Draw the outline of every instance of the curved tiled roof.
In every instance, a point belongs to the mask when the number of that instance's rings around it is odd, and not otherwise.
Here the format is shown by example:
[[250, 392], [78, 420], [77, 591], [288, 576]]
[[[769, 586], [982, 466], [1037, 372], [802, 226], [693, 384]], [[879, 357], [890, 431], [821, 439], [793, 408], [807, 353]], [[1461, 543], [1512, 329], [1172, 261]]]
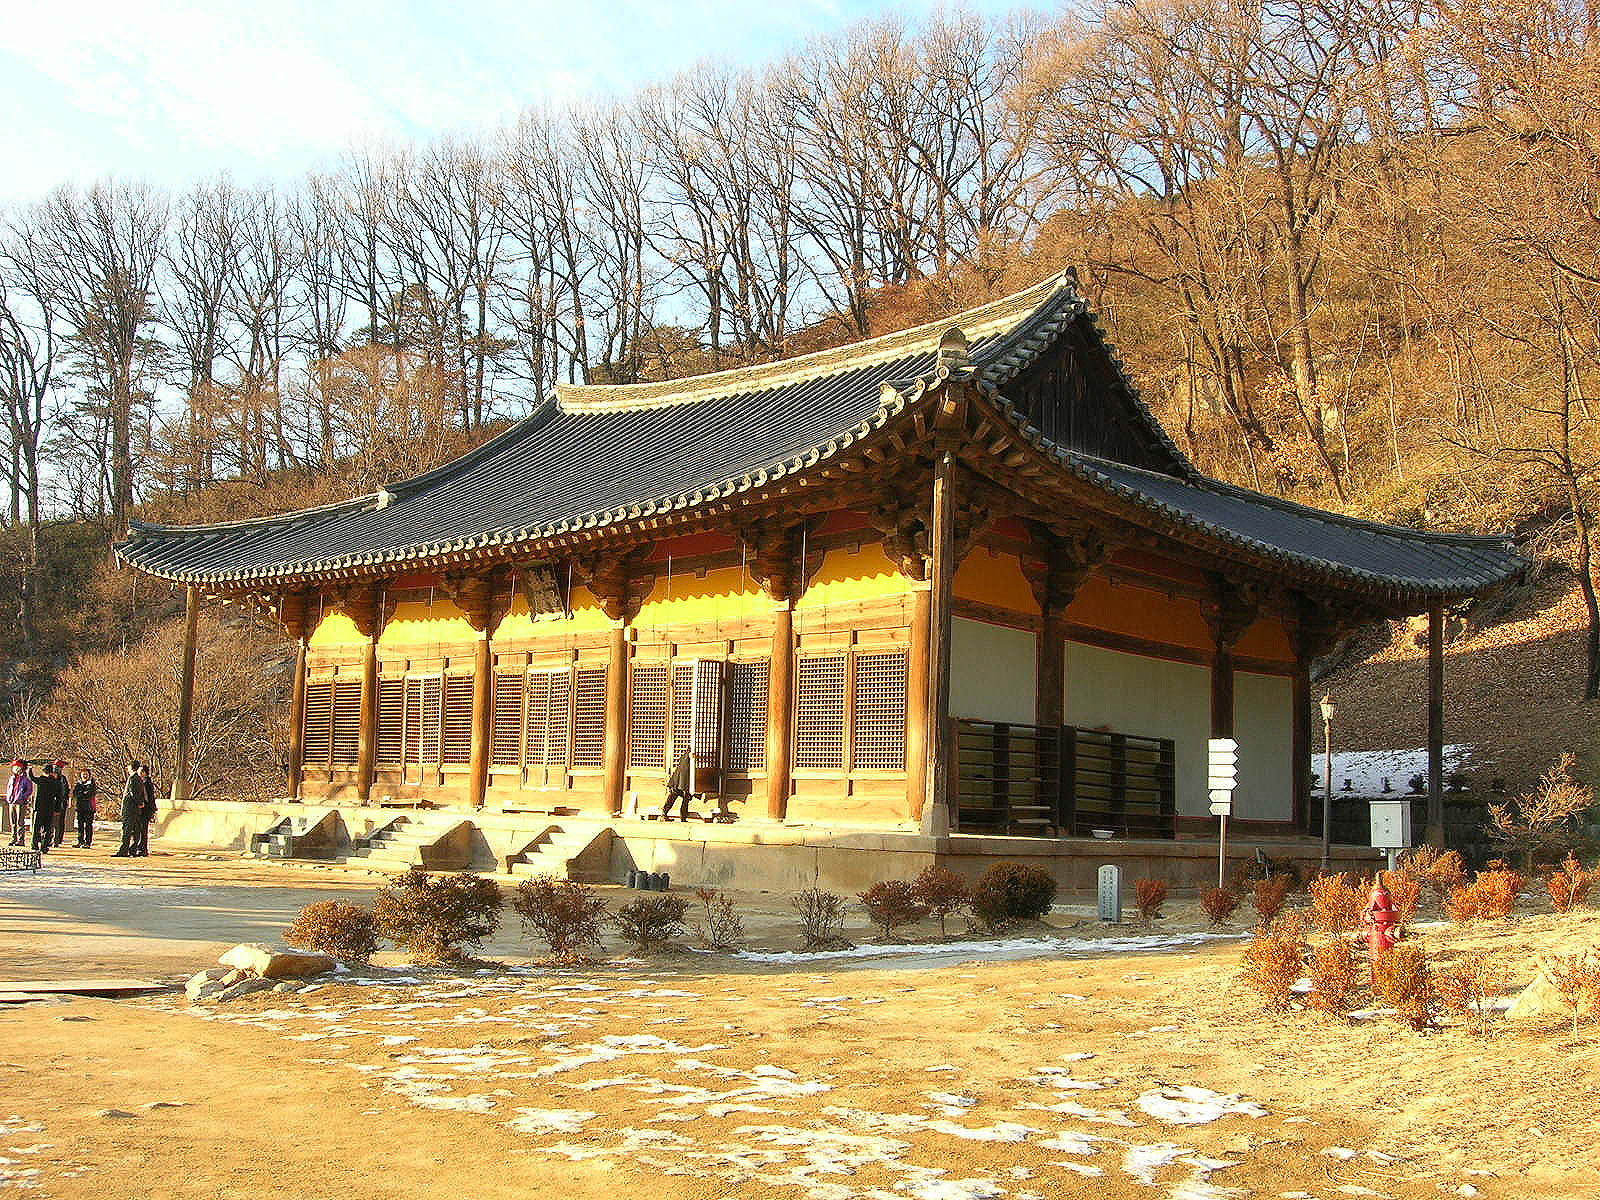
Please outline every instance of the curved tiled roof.
[[[396, 572], [484, 555], [535, 554], [542, 544], [690, 511], [740, 493], [781, 486], [870, 439], [951, 375], [936, 357], [941, 335], [954, 325], [967, 334], [970, 365], [954, 367], [1004, 410], [1018, 433], [1079, 482], [1092, 484], [1109, 498], [1256, 558], [1296, 565], [1361, 588], [1455, 595], [1477, 591], [1521, 570], [1522, 562], [1502, 540], [1428, 534], [1347, 519], [1217, 483], [1196, 472], [1143, 405], [1068, 274], [957, 317], [835, 350], [681, 381], [559, 389], [558, 399], [467, 456], [370, 496], [305, 511], [220, 525], [181, 527], [134, 524], [118, 552], [129, 565], [173, 581], [229, 589], [269, 588], [338, 574]], [[1004, 402], [1004, 386], [1037, 359], [1074, 320], [1106, 353], [1131, 418], [1148, 432], [1167, 474], [1114, 463], [1051, 444]]]

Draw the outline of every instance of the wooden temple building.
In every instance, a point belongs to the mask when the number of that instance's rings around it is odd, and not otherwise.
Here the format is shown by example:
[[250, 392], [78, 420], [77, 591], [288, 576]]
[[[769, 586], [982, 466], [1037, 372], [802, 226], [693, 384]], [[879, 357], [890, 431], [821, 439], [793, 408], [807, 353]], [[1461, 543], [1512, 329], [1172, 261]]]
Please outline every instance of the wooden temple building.
[[[1525, 567], [1509, 541], [1388, 527], [1312, 509], [1202, 477], [1148, 411], [1068, 273], [953, 319], [790, 360], [669, 382], [567, 387], [531, 416], [459, 460], [371, 495], [307, 511], [200, 528], [134, 524], [119, 554], [132, 567], [188, 588], [191, 618], [201, 596], [268, 605], [298, 647], [285, 799], [339, 814], [356, 842], [408, 806], [448, 816], [500, 860], [559, 825], [587, 847], [607, 828], [635, 861], [675, 865], [684, 882], [752, 877], [728, 865], [735, 849], [840, 847], [949, 859], [1038, 856], [1080, 887], [1085, 877], [1067, 860], [1174, 855], [1216, 833], [1205, 793], [1206, 738], [1232, 735], [1240, 745], [1233, 836], [1301, 840], [1312, 831], [1308, 666], [1345, 631], [1376, 618], [1429, 612], [1434, 630], [1431, 742], [1442, 745], [1439, 669], [1441, 606], [1498, 587]], [[688, 754], [704, 827], [657, 824], [668, 772]], [[886, 877], [858, 856], [847, 870], [813, 852], [790, 860], [791, 876]]]

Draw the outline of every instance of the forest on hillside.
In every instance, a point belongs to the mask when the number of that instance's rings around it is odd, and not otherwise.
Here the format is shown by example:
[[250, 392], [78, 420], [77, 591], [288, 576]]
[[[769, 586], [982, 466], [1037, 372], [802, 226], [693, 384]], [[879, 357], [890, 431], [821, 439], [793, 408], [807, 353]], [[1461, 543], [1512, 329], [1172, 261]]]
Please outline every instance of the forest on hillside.
[[1600, 684], [1600, 617], [1592, 592], [1592, 511], [1600, 435], [1600, 5], [1593, 0], [1095, 0], [1064, 13], [871, 22], [747, 72], [712, 64], [630, 95], [523, 113], [499, 131], [410, 146], [364, 146], [290, 184], [246, 185], [220, 176], [171, 195], [136, 179], [65, 188], [0, 214], [0, 397], [5, 405], [0, 583], [17, 621], [0, 639], [0, 659], [36, 665], [6, 680], [13, 703], [32, 712], [73, 651], [119, 650], [171, 612], [169, 596], [108, 569], [106, 547], [130, 518], [211, 521], [340, 498], [434, 466], [551, 398], [557, 383], [667, 378], [793, 354], [940, 317], [1074, 265], [1150, 405], [1204, 472], [1344, 511], [1430, 527], [1517, 531], [1579, 586], [1589, 627], [1587, 696]]

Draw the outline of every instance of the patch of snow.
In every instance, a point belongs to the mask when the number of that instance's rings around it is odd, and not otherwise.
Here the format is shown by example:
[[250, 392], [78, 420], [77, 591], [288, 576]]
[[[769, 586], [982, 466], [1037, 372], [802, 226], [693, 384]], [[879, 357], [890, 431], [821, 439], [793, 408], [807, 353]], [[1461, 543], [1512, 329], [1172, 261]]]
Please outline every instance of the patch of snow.
[[1224, 1095], [1193, 1085], [1150, 1089], [1140, 1095], [1136, 1103], [1147, 1115], [1170, 1124], [1189, 1126], [1211, 1123], [1229, 1115], [1260, 1117], [1267, 1115], [1264, 1108], [1237, 1095]]
[[560, 1133], [567, 1134], [581, 1132], [582, 1126], [599, 1115], [591, 1110], [545, 1109], [517, 1107], [517, 1117], [506, 1123], [508, 1127], [520, 1132], [538, 1134]]
[[1158, 1143], [1150, 1145], [1129, 1145], [1122, 1161], [1122, 1170], [1146, 1185], [1155, 1186], [1155, 1173], [1162, 1168], [1173, 1164], [1185, 1156], [1193, 1153], [1192, 1149], [1171, 1143]]
[[[992, 939], [942, 943], [870, 944], [843, 950], [817, 951], [739, 951], [736, 956], [750, 962], [781, 964], [892, 958], [909, 960], [906, 965], [926, 965], [957, 958], [1005, 961], [1052, 956], [1069, 957], [1166, 951], [1213, 941], [1237, 941], [1246, 934], [1193, 933], [1155, 936], [1091, 938], [1061, 937]], [[824, 1003], [848, 1000], [848, 996], [832, 997], [809, 997], [808, 1002]]]

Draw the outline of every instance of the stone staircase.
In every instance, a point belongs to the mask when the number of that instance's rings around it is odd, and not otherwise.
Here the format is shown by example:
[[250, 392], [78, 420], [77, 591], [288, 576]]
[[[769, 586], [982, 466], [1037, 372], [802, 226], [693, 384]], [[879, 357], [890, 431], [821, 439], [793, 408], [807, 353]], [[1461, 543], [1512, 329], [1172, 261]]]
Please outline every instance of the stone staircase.
[[[519, 878], [531, 878], [542, 875], [553, 875], [560, 879], [576, 878], [573, 863], [599, 839], [610, 835], [610, 829], [603, 825], [587, 826], [552, 824], [519, 851], [508, 856], [505, 865], [508, 873]], [[600, 867], [597, 874], [604, 877], [604, 867]]]
[[267, 831], [250, 836], [250, 852], [256, 856], [273, 858], [326, 857], [329, 852], [327, 833], [321, 828], [334, 815], [333, 810], [321, 809], [284, 818]]
[[454, 813], [429, 814], [420, 812], [398, 815], [363, 838], [357, 839], [344, 860], [346, 865], [388, 873], [397, 873], [416, 867], [434, 870], [464, 869], [469, 864], [465, 838], [453, 836], [460, 832], [470, 832], [470, 823]]

